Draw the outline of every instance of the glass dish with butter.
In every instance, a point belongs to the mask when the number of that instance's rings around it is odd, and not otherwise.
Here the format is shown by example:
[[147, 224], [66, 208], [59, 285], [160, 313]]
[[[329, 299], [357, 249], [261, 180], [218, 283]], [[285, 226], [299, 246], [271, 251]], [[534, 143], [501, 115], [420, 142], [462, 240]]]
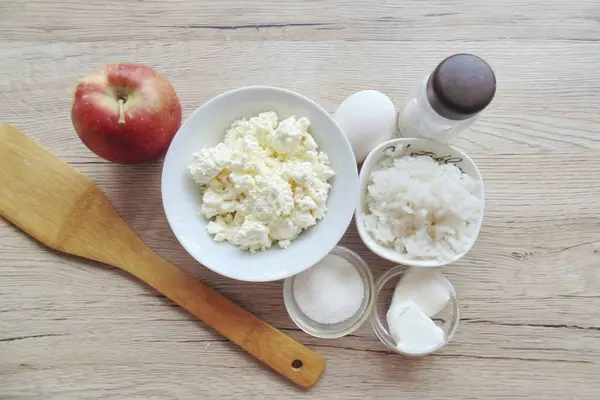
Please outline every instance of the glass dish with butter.
[[374, 309], [371, 315], [371, 322], [376, 335], [385, 346], [398, 353], [410, 356], [421, 356], [433, 353], [446, 345], [451, 339], [458, 325], [459, 319], [459, 305], [454, 288], [448, 279], [437, 270], [414, 267], [396, 266], [381, 277], [375, 285], [375, 300]]

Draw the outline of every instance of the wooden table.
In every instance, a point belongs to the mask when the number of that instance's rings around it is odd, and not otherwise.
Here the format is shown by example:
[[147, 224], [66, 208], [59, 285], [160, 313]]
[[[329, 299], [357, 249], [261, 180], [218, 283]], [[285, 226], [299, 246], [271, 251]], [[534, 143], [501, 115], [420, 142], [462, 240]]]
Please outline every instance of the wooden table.
[[[326, 357], [329, 366], [314, 390], [304, 393], [282, 380], [211, 330], [145, 286], [112, 269], [49, 251], [4, 221], [0, 222], [0, 399], [270, 399], [293, 398], [338, 399], [600, 399], [600, 201], [600, 6], [596, 0], [498, 1], [278, 1], [34, 0], [1, 0], [0, 5], [0, 120], [12, 123], [96, 181], [143, 240], [167, 258]], [[350, 93], [364, 88], [380, 89], [400, 105], [413, 85], [446, 56], [464, 50], [484, 57], [496, 71], [499, 91], [491, 107], [455, 144], [472, 155], [484, 175], [487, 200], [484, 225], [477, 244], [465, 259], [443, 270], [460, 294], [462, 320], [453, 342], [437, 354], [412, 360], [389, 352], [376, 339], [368, 324], [347, 338], [327, 341], [310, 338], [296, 328], [283, 309], [281, 283], [249, 284], [220, 277], [197, 264], [177, 243], [163, 215], [159, 190], [161, 163], [128, 167], [107, 163], [90, 153], [78, 139], [70, 123], [71, 92], [76, 79], [106, 62], [133, 61], [151, 65], [164, 73], [176, 87], [186, 115], [217, 93], [249, 84], [274, 84], [301, 92], [331, 111]], [[351, 227], [342, 243], [358, 251], [370, 264], [376, 278], [392, 266], [367, 251]]]

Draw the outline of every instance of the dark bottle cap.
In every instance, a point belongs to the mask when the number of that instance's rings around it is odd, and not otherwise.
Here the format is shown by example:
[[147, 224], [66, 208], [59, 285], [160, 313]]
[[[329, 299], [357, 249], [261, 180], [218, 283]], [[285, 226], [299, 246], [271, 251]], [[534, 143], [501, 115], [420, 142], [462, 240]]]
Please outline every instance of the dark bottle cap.
[[496, 81], [494, 73], [489, 65], [482, 59], [474, 55], [461, 53], [450, 56], [441, 62], [429, 77], [427, 84], [427, 97], [433, 109], [441, 116], [453, 120], [461, 120], [466, 119], [478, 113], [488, 106], [494, 97], [496, 89]]

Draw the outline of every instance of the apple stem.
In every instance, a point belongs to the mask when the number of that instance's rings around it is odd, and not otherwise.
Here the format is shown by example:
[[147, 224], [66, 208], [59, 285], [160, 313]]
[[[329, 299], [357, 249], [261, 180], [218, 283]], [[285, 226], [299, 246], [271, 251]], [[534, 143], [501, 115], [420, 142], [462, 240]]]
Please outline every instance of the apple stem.
[[119, 111], [119, 116], [118, 123], [123, 125], [127, 122], [125, 121], [124, 104], [124, 99], [120, 99], [122, 98], [118, 99]]

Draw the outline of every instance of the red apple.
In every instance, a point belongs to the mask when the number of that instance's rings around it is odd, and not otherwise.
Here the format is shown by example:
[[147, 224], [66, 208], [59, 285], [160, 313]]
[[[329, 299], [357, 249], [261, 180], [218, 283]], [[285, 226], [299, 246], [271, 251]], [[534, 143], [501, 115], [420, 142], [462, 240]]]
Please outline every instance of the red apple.
[[71, 116], [73, 125], [80, 138], [88, 148], [102, 158], [114, 162], [128, 164], [148, 162], [156, 160], [163, 155], [181, 124], [182, 113], [180, 102], [173, 87], [167, 79], [151, 68], [143, 65], [127, 63], [109, 64], [80, 80], [75, 88]]

